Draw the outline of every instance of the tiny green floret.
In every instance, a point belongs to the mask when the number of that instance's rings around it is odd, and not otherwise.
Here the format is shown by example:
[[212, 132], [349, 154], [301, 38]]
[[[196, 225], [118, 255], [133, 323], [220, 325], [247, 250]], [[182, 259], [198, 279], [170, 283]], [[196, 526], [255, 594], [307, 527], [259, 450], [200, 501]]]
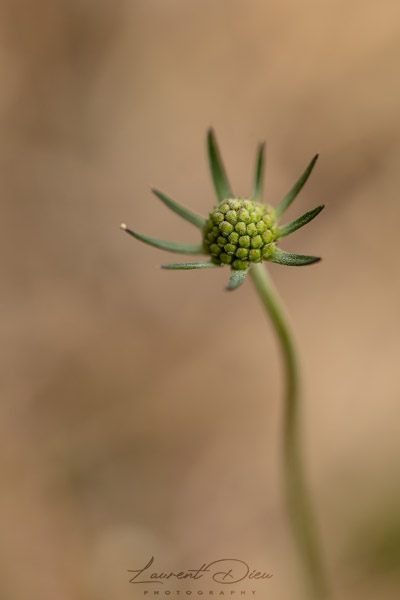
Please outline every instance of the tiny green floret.
[[[249, 199], [234, 198], [223, 201], [210, 213], [203, 230], [203, 244], [204, 252], [212, 257], [214, 262], [228, 264], [221, 251], [233, 258], [229, 262], [233, 270], [247, 270], [252, 262], [257, 263], [272, 255], [275, 246], [274, 242], [278, 239], [278, 229], [273, 208]], [[225, 219], [221, 218], [224, 214]]]

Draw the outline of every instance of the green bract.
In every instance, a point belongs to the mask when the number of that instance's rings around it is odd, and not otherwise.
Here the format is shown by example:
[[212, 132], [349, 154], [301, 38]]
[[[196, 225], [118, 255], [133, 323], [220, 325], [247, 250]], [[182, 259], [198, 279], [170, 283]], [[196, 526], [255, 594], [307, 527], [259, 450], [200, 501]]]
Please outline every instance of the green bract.
[[313, 168], [319, 155], [314, 157], [303, 174], [276, 208], [261, 203], [264, 171], [264, 143], [258, 149], [253, 189], [251, 198], [235, 198], [225, 172], [213, 130], [208, 131], [208, 152], [211, 172], [216, 193], [219, 202], [206, 219], [178, 203], [159, 191], [153, 190], [155, 194], [167, 207], [202, 231], [202, 243], [192, 244], [160, 240], [131, 230], [124, 223], [120, 227], [137, 239], [155, 247], [175, 253], [199, 255], [206, 254], [211, 258], [207, 261], [165, 264], [163, 268], [177, 270], [187, 270], [213, 267], [230, 266], [232, 272], [227, 289], [235, 289], [241, 285], [251, 264], [267, 261], [294, 266], [310, 264], [321, 259], [317, 257], [288, 253], [278, 248], [277, 244], [280, 240], [312, 220], [325, 207], [321, 205], [282, 227], [278, 225], [278, 221], [303, 187]]

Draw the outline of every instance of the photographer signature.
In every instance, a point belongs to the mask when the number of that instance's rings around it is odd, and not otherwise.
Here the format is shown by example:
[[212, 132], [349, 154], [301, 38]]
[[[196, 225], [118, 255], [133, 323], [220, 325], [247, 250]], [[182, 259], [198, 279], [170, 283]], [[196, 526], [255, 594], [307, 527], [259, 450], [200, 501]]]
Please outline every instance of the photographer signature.
[[155, 557], [151, 557], [147, 564], [143, 568], [135, 570], [129, 568], [128, 573], [135, 573], [128, 583], [137, 584], [163, 584], [167, 581], [176, 580], [198, 580], [207, 578], [219, 584], [234, 584], [247, 579], [252, 580], [268, 579], [272, 578], [272, 574], [254, 569], [250, 569], [249, 565], [244, 561], [237, 559], [221, 559], [213, 561], [207, 564], [205, 562], [200, 568], [190, 569], [179, 571], [156, 571], [151, 569]]

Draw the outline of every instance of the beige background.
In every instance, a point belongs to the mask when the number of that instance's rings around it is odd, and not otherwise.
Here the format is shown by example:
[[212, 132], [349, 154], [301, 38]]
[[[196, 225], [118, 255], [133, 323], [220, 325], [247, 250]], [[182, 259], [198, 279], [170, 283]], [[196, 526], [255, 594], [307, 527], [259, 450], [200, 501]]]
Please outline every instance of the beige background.
[[265, 201], [276, 205], [318, 150], [321, 156], [312, 177], [287, 216], [293, 218], [323, 202], [327, 207], [317, 220], [282, 244], [285, 249], [322, 255], [324, 261], [310, 268], [271, 267], [271, 272], [290, 312], [304, 370], [305, 453], [331, 576], [341, 600], [396, 599], [399, 594], [400, 551], [399, 412], [400, 289], [398, 257], [400, 134], [400, 7], [397, 0], [276, 1], [248, 0], [3, 0], [0, 5], [0, 119], [2, 316], [1, 437], [1, 478], [0, 597], [9, 600], [98, 600], [142, 598], [142, 589], [129, 585], [127, 569], [142, 566], [153, 553], [163, 569], [190, 567], [230, 555], [272, 572], [274, 578], [258, 587], [257, 597], [284, 600], [299, 598], [296, 564], [282, 498], [279, 462], [282, 374], [276, 341], [249, 280], [235, 295], [223, 292], [228, 271], [173, 273], [157, 269], [172, 256], [131, 240], [118, 229], [121, 221], [145, 233], [174, 240], [198, 241], [198, 231], [171, 213], [149, 192], [154, 185], [204, 215], [215, 202], [205, 154], [205, 130], [214, 125], [233, 187], [239, 196], [250, 193], [256, 144], [266, 138], [268, 159]]

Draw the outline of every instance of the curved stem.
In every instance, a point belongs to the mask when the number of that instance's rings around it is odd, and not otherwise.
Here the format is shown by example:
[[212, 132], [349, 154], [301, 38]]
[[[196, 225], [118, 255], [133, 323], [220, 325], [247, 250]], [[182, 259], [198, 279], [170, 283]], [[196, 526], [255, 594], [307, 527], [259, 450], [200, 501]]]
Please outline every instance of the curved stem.
[[303, 470], [299, 421], [299, 371], [293, 339], [282, 304], [265, 267], [261, 264], [252, 264], [249, 270], [256, 288], [271, 318], [281, 345], [284, 360], [285, 370], [286, 392], [283, 422], [283, 460], [285, 489], [288, 511], [294, 538], [302, 565], [308, 600], [325, 600], [330, 597], [328, 584], [320, 552], [309, 494]]

